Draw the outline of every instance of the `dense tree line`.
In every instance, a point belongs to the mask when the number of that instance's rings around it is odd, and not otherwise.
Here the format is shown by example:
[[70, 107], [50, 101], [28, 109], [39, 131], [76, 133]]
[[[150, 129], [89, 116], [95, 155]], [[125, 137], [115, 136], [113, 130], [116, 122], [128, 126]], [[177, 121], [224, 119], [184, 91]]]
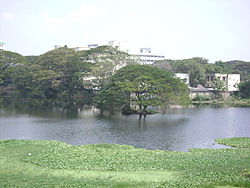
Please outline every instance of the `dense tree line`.
[[[119, 106], [125, 109], [131, 110], [129, 104], [133, 104], [139, 107], [139, 111], [144, 113], [151, 106], [165, 106], [176, 103], [182, 103], [187, 100], [180, 101], [186, 98], [186, 87], [180, 83], [178, 79], [174, 78], [173, 73], [190, 73], [190, 86], [194, 86], [205, 83], [205, 75], [209, 73], [240, 73], [243, 80], [245, 81], [249, 80], [249, 71], [250, 63], [241, 61], [217, 62], [211, 65], [206, 59], [200, 58], [196, 58], [181, 60], [165, 60], [154, 63], [153, 66], [139, 66], [135, 60], [127, 53], [119, 51], [114, 48], [107, 46], [102, 46], [91, 50], [77, 52], [72, 49], [66, 47], [53, 50], [39, 56], [23, 56], [14, 52], [0, 51], [0, 88], [10, 88], [21, 96], [26, 99], [38, 99], [45, 103], [56, 104], [75, 105], [92, 101], [96, 89], [100, 90], [98, 96], [95, 100], [99, 107], [105, 109], [114, 109]], [[248, 85], [243, 83], [241, 87], [242, 93], [242, 97], [248, 97], [247, 91]], [[162, 68], [162, 70], [155, 68], [154, 66]]]
[[[109, 46], [104, 46], [86, 51], [77, 52], [72, 49], [66, 47], [53, 50], [39, 56], [30, 56], [24, 57], [16, 53], [4, 51], [0, 52], [0, 87], [4, 87], [8, 86], [13, 88], [14, 91], [24, 98], [35, 98], [47, 103], [74, 103], [85, 102], [92, 98], [93, 92], [90, 88], [102, 86], [110, 75], [114, 74], [117, 67], [121, 67], [134, 62], [130, 56], [127, 53], [121, 52]], [[91, 77], [91, 83], [89, 83], [88, 77]]]
[[[241, 83], [239, 88], [240, 90], [239, 95], [243, 98], [249, 98], [250, 94], [248, 87], [250, 80], [250, 62], [240, 61], [237, 60], [233, 61], [221, 62], [223, 61], [218, 61], [213, 64], [212, 63], [208, 63], [208, 60], [199, 57], [195, 57], [195, 58], [179, 60], [164, 60], [155, 62], [153, 65], [169, 71], [175, 73], [188, 73], [190, 76], [190, 85], [193, 87], [197, 86], [197, 84], [202, 84], [203, 86], [206, 81], [205, 78], [206, 74], [218, 73], [233, 74], [240, 74], [241, 76]], [[215, 81], [215, 84], [220, 84], [219, 81]], [[221, 89], [223, 90], [222, 86]]]
[[206, 74], [215, 73], [228, 73], [228, 74], [232, 73], [240, 74], [241, 76], [241, 81], [246, 81], [250, 80], [250, 62], [238, 61], [232, 61], [224, 62], [220, 61], [213, 63], [215, 64], [209, 63], [208, 64], [208, 60], [199, 57], [195, 57], [195, 58], [179, 60], [164, 60], [155, 62], [153, 65], [170, 71], [174, 73], [189, 73], [190, 77], [190, 82], [191, 86], [195, 86], [198, 84], [204, 84], [205, 82], [205, 76]]
[[5, 51], [0, 51], [0, 86], [8, 86], [12, 84], [13, 82], [14, 77], [13, 76], [15, 75], [15, 71], [18, 69], [16, 68], [26, 64], [27, 62], [26, 58], [19, 54], [13, 52]]
[[220, 66], [213, 64], [208, 63], [208, 60], [203, 58], [195, 57], [195, 58], [180, 60], [164, 60], [156, 62], [153, 65], [170, 71], [174, 73], [188, 73], [190, 76], [190, 84], [193, 88], [199, 84], [205, 85], [205, 80], [206, 74], [213, 73], [222, 73], [224, 69]]
[[250, 62], [241, 61], [237, 60], [233, 60], [235, 61], [229, 61], [225, 62], [219, 61], [215, 62], [215, 65], [222, 67], [223, 71], [223, 72], [228, 73], [234, 73], [239, 74], [241, 75], [241, 79], [243, 82], [248, 81], [250, 81]]

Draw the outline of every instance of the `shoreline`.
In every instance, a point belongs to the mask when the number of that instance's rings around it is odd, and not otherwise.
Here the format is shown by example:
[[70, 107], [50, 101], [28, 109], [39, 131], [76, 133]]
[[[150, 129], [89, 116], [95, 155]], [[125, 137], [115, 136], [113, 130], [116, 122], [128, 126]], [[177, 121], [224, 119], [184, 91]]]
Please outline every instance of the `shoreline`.
[[250, 99], [236, 99], [232, 100], [216, 100], [200, 101], [192, 101], [192, 105], [221, 105], [223, 108], [224, 104], [225, 106], [234, 107], [250, 107]]

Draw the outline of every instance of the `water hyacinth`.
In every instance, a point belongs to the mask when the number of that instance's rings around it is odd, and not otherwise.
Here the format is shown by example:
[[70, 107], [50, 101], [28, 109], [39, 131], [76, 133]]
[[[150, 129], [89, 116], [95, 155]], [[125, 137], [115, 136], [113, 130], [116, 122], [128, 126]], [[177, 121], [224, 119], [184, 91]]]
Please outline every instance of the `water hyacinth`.
[[[248, 147], [250, 143], [250, 138], [228, 138], [224, 139], [217, 139], [216, 141], [222, 144], [227, 144], [235, 148], [223, 149], [191, 149], [190, 152], [179, 152], [156, 150], [149, 150], [137, 148], [130, 146], [111, 144], [98, 144], [79, 146], [74, 146], [56, 141], [0, 141], [0, 146], [1, 150], [0, 157], [0, 187], [35, 187], [39, 181], [39, 187], [122, 187], [215, 187], [221, 185], [244, 187], [250, 187], [250, 148]], [[46, 178], [48, 183], [45, 183]]]

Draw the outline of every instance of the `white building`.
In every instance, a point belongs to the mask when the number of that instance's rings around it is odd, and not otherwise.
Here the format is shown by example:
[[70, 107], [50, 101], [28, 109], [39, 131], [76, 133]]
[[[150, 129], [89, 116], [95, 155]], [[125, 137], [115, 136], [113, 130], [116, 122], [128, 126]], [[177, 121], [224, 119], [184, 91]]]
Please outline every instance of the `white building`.
[[100, 45], [96, 44], [88, 44], [88, 46], [86, 47], [73, 47], [73, 48], [76, 52], [80, 51], [84, 51], [89, 50], [95, 48], [96, 48]]
[[[88, 44], [87, 47], [84, 46], [70, 47], [71, 48], [76, 51], [76, 52], [89, 50], [93, 48], [97, 48], [98, 46], [98, 44]], [[62, 46], [64, 45], [54, 45], [54, 49], [59, 49], [60, 48], [67, 47], [67, 45]]]
[[5, 48], [5, 43], [4, 42], [0, 40], [0, 50], [4, 50]]
[[96, 44], [88, 44], [88, 47], [89, 49], [96, 48], [100, 45]]
[[228, 91], [237, 91], [239, 90], [238, 86], [240, 82], [240, 74], [228, 74], [227, 79], [228, 79], [227, 82], [227, 87]]
[[[165, 56], [155, 52], [152, 52], [151, 48], [140, 48], [139, 51], [133, 51], [128, 47], [128, 43], [127, 41], [113, 40], [108, 42], [108, 46], [110, 46], [117, 49], [117, 50], [125, 52], [133, 56], [133, 58], [139, 62], [141, 64], [152, 64], [156, 61], [163, 60], [165, 59]], [[80, 51], [89, 50], [93, 48], [96, 48], [100, 45], [96, 44], [88, 44], [88, 46], [86, 47], [75, 47], [71, 48], [74, 49], [76, 51]], [[65, 46], [59, 45], [55, 45], [54, 48], [57, 49], [62, 47], [66, 47], [66, 44]]]
[[223, 81], [227, 89], [227, 91], [238, 91], [239, 89], [238, 90], [238, 85], [240, 82], [240, 74], [226, 74], [216, 73], [214, 74], [210, 74], [206, 76], [206, 85], [204, 85], [208, 88], [213, 88], [214, 86], [214, 80], [217, 79]]
[[189, 86], [189, 82], [190, 84], [189, 79], [189, 74], [183, 73], [176, 73], [175, 75], [176, 77], [181, 79], [183, 82]]
[[54, 45], [54, 49], [64, 48], [68, 48], [68, 46], [66, 45]]
[[161, 55], [157, 53], [152, 53], [152, 52], [151, 48], [140, 48], [140, 49], [139, 53], [132, 54], [130, 55], [134, 55], [135, 58], [137, 58], [140, 64], [151, 64], [155, 62], [155, 61], [164, 60], [165, 56], [163, 55]]
[[113, 40], [111, 41], [109, 41], [108, 44], [110, 46], [117, 49], [117, 50], [127, 52], [125, 53], [129, 53], [128, 43], [127, 41]]
[[81, 51], [90, 50], [90, 48], [88, 47], [73, 47], [72, 49], [76, 51], [77, 52]]
[[118, 50], [123, 51], [131, 55], [137, 60], [138, 60], [140, 64], [151, 64], [155, 62], [155, 61], [162, 60], [166, 57], [164, 56], [154, 52], [152, 54], [152, 52], [151, 48], [140, 48], [139, 51], [133, 51], [133, 53], [131, 49], [129, 49], [128, 42], [126, 41], [113, 40], [108, 42], [108, 45], [113, 47], [117, 49]]

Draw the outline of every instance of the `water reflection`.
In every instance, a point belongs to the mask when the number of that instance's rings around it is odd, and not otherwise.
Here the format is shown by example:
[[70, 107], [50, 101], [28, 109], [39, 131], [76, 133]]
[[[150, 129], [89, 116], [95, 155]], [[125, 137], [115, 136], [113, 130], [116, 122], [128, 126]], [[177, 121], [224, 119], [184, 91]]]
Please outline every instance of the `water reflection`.
[[100, 143], [111, 143], [131, 145], [150, 149], [178, 150], [186, 151], [190, 148], [198, 147], [199, 148], [220, 148], [221, 146], [214, 143], [214, 139], [221, 137], [250, 136], [250, 115], [249, 117], [250, 108], [197, 108], [175, 109], [168, 109], [165, 114], [156, 114], [148, 116], [146, 119], [139, 119], [137, 115], [123, 116], [120, 114], [112, 114], [106, 113], [101, 114], [99, 110], [93, 107], [86, 106], [79, 110], [69, 111], [53, 108], [41, 108], [31, 109], [24, 107], [2, 106], [0, 109], [0, 139], [35, 139], [58, 140], [66, 142], [70, 144], [78, 145]]

